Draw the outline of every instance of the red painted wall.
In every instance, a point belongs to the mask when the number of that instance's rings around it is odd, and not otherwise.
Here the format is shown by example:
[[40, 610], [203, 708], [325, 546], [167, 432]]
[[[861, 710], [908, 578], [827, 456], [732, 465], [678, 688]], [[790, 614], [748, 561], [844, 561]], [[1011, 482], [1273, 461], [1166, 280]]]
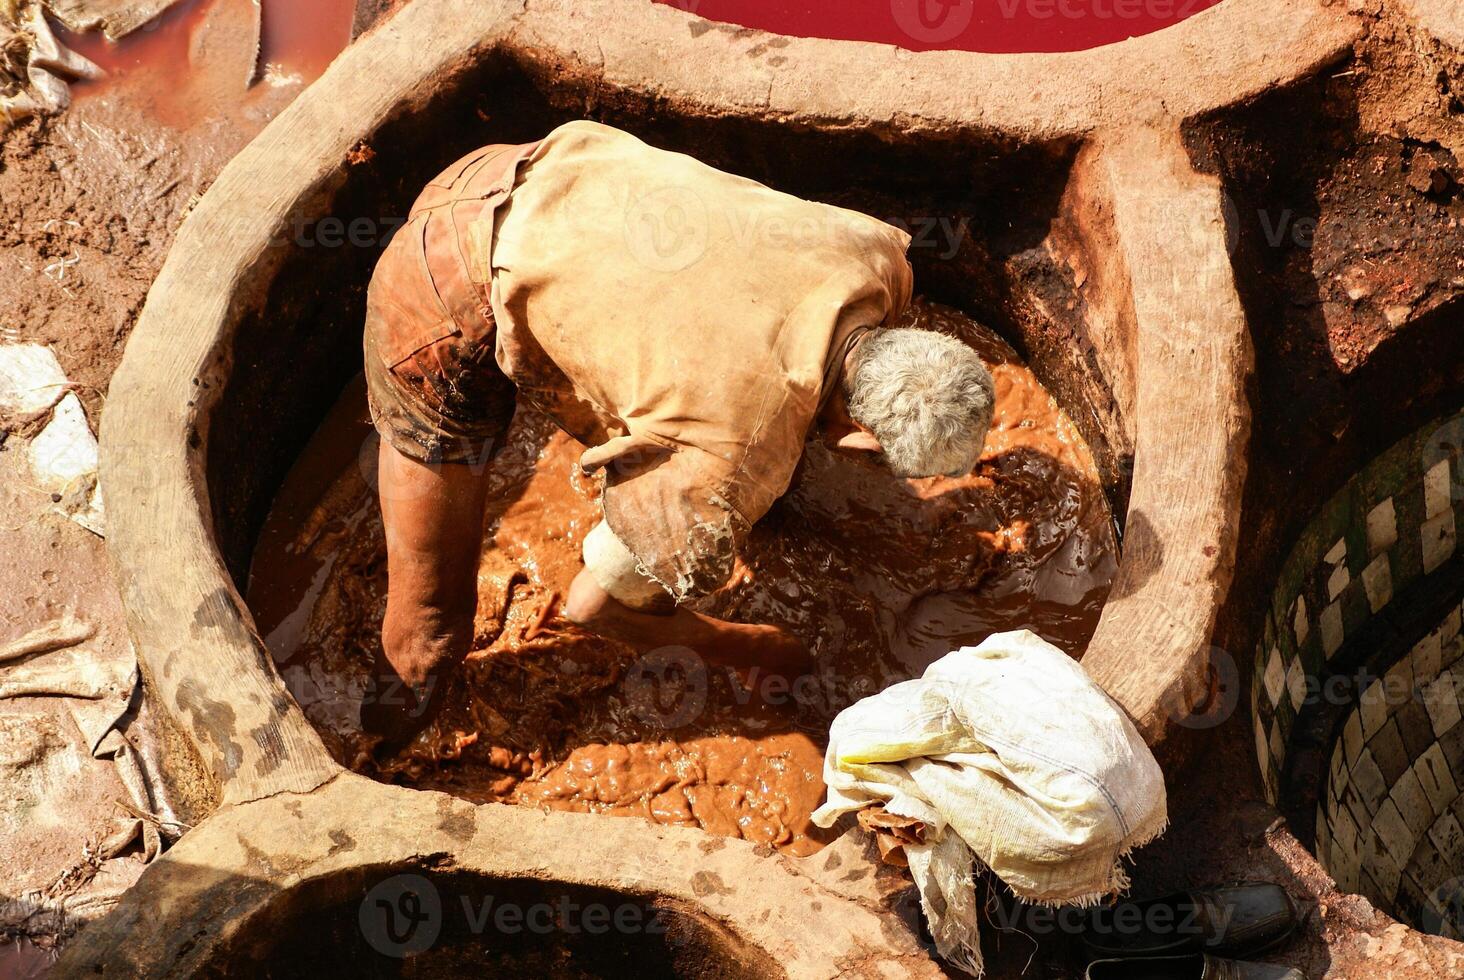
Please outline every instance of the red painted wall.
[[704, 18], [796, 36], [883, 42], [914, 50], [951, 49], [996, 53], [1073, 51], [1087, 49], [1160, 30], [1220, 2], [1216, 0], [655, 0]]

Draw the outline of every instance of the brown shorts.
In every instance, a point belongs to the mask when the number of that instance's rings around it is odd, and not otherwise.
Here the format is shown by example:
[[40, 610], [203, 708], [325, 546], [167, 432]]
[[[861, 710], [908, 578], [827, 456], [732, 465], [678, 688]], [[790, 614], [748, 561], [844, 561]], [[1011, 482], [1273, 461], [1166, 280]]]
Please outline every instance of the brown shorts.
[[369, 287], [364, 338], [365, 372], [371, 419], [381, 437], [402, 454], [425, 463], [485, 464], [500, 443], [514, 412], [515, 387], [496, 364], [496, 333], [486, 282], [475, 282], [464, 251], [464, 231], [473, 221], [492, 221], [495, 210], [506, 200], [517, 165], [531, 146], [487, 146], [459, 160], [428, 184], [414, 205], [408, 223], [399, 229], [378, 261]]
[[368, 328], [365, 337], [365, 373], [371, 421], [382, 438], [401, 454], [425, 463], [452, 463], [482, 465], [488, 461], [500, 443], [514, 412], [515, 388], [497, 367], [492, 335], [485, 340], [450, 334], [391, 364], [378, 351], [374, 332]]

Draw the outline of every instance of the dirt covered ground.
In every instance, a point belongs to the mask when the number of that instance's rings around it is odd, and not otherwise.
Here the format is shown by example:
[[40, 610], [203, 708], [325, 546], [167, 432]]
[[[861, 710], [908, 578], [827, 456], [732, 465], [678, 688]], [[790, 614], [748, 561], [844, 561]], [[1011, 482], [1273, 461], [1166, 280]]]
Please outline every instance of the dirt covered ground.
[[[246, 88], [244, 66], [252, 57], [251, 42], [240, 41], [238, 6], [219, 0], [188, 0], [152, 27], [114, 46], [96, 38], [65, 38], [111, 72], [102, 80], [73, 87], [73, 106], [59, 116], [28, 120], [0, 133], [0, 344], [38, 344], [51, 349], [94, 432], [105, 409], [107, 387], [131, 329], [182, 219], [228, 160], [300, 92], [350, 38], [356, 4], [337, 0], [313, 6], [311, 31], [292, 35], [275, 0], [275, 35], [265, 37], [259, 81]], [[140, 873], [149, 849], [142, 835], [118, 836], [132, 821], [129, 792], [111, 758], [94, 758], [74, 698], [5, 697], [0, 708], [0, 977], [29, 976], [45, 968], [59, 943], [107, 907]], [[21, 419], [0, 414], [0, 644], [57, 621], [77, 620], [91, 636], [65, 654], [118, 668], [106, 697], [128, 712], [128, 740], [136, 751], [152, 757], [147, 713], [132, 696], [131, 653], [102, 538], [57, 512], [57, 501], [34, 485], [26, 450], [49, 418]]]

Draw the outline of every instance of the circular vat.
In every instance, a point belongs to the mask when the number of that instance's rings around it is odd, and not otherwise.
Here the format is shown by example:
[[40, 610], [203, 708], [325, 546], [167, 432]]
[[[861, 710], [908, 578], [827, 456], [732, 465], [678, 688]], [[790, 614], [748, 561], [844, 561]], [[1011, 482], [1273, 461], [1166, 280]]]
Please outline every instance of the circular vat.
[[358, 868], [322, 876], [278, 893], [235, 924], [231, 940], [216, 947], [194, 975], [208, 977], [238, 976], [242, 970], [285, 980], [325, 976], [449, 978], [467, 975], [626, 978], [771, 977], [783, 972], [765, 952], [740, 941], [704, 913], [669, 899], [565, 882], [509, 878], [407, 865], [388, 868]]
[[1464, 680], [1464, 639], [1460, 627], [1464, 577], [1456, 530], [1464, 520], [1464, 413], [1446, 415], [1400, 441], [1352, 476], [1305, 528], [1283, 568], [1258, 654], [1252, 694], [1256, 748], [1268, 793], [1343, 891], [1363, 894], [1379, 908], [1420, 931], [1459, 939], [1464, 925], [1464, 837], [1460, 821], [1464, 808], [1464, 726], [1460, 725], [1460, 693]]
[[[578, 540], [597, 518], [593, 482], [571, 480], [577, 447], [542, 419], [523, 415], [485, 476], [494, 487], [489, 537], [507, 539], [483, 558], [477, 652], [427, 740], [397, 759], [374, 760], [356, 725], [384, 602], [384, 543], [372, 488], [376, 437], [366, 424], [358, 374], [365, 291], [374, 261], [418, 190], [437, 168], [484, 141], [530, 141], [584, 110], [577, 95], [509, 65], [476, 68], [438, 93], [429, 110], [400, 119], [370, 141], [370, 157], [346, 166], [324, 215], [280, 228], [277, 267], [262, 299], [243, 315], [232, 341], [232, 370], [210, 421], [206, 473], [214, 538], [288, 688], [338, 763], [381, 778], [470, 798], [657, 817], [807, 854], [828, 839], [806, 822], [821, 793], [822, 737], [838, 708], [998, 629], [1032, 627], [1079, 656], [1096, 626], [1119, 557], [1110, 507], [1126, 498], [1131, 469], [1123, 433], [1131, 425], [1095, 359], [1073, 278], [1050, 234], [1074, 165], [1070, 147], [1035, 145], [993, 156], [990, 146], [944, 140], [887, 142], [862, 133], [798, 132], [769, 120], [645, 116], [629, 106], [599, 105], [595, 114], [652, 142], [805, 197], [857, 208], [910, 230], [922, 324], [969, 334], [999, 379], [998, 423], [980, 473], [949, 487], [881, 480], [819, 452], [751, 545], [774, 571], [800, 569], [790, 580], [727, 590], [705, 611], [782, 622], [813, 646], [821, 661], [815, 711], [763, 709], [715, 669], [684, 681], [706, 690], [689, 714], [650, 706], [634, 687], [661, 664], [575, 635], [553, 613], [578, 564]], [[902, 590], [875, 581], [864, 561], [909, 578]], [[818, 571], [833, 558], [855, 582]], [[843, 545], [850, 535], [876, 542], [863, 552]], [[690, 768], [710, 773], [707, 784], [676, 775]]]
[[[1306, 3], [1281, 20], [1249, 17], [1252, 0], [1232, 0], [1168, 31], [1102, 52], [1109, 91], [1096, 102], [1067, 93], [1032, 116], [1044, 78], [1088, 69], [1087, 54], [998, 58], [959, 52], [925, 54], [915, 77], [891, 48], [795, 39], [777, 64], [748, 53], [749, 35], [706, 34], [694, 17], [660, 6], [519, 9], [490, 3], [466, 20], [438, 3], [409, 7], [351, 49], [220, 176], [211, 199], [186, 222], [114, 382], [102, 458], [117, 528], [110, 541], [148, 683], [198, 753], [199, 811], [285, 789], [308, 790], [337, 769], [282, 688], [240, 599], [253, 548], [275, 492], [312, 431], [359, 367], [357, 338], [370, 269], [410, 199], [443, 162], [484, 141], [530, 141], [564, 120], [589, 115], [808, 198], [850, 202], [910, 229], [917, 280], [926, 295], [980, 316], [1021, 353], [1085, 438], [1116, 520], [1145, 545], [1123, 565], [1085, 662], [1155, 741], [1199, 698], [1205, 636], [1229, 575], [1234, 507], [1246, 429], [1241, 388], [1248, 350], [1229, 275], [1217, 183], [1190, 168], [1178, 126], [1184, 112], [1209, 111], [1324, 64], [1351, 37], [1346, 24]], [[847, 57], [858, 52], [870, 78], [941, 87], [954, 76], [1019, 97], [982, 103], [980, 112], [906, 87], [849, 89]], [[1150, 76], [1141, 66], [1237, 47], [1252, 52], [1248, 59], [1193, 67], [1204, 77]], [[1119, 137], [1086, 139], [1162, 104], [1181, 116]], [[1162, 266], [1175, 260], [1202, 271], [1203, 290], [1180, 290]], [[1178, 578], [1159, 562], [1167, 547], [1193, 550], [1212, 540]], [[1164, 633], [1163, 652], [1140, 656], [1128, 640], [1144, 628]], [[644, 35], [664, 41], [680, 57], [643, 64]], [[598, 58], [575, 46], [588, 20], [603, 24]], [[1201, 493], [1176, 499], [1162, 476], [1174, 467]], [[728, 69], [683, 79], [675, 66], [710, 60]], [[390, 87], [362, 90], [357, 76], [392, 69]], [[1171, 393], [1184, 391], [1194, 423], [1174, 421]], [[201, 673], [200, 638], [224, 683]], [[833, 115], [822, 98], [836, 90], [852, 100]], [[426, 62], [412, 39], [441, 36]], [[1268, 60], [1260, 48], [1289, 44], [1288, 57]], [[833, 85], [783, 90], [794, 79]]]

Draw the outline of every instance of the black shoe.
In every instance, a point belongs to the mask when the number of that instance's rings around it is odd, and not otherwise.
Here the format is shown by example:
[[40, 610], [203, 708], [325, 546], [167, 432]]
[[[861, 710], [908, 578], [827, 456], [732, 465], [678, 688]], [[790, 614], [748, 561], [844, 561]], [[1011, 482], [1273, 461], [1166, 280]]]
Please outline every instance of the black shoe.
[[1085, 973], [1086, 980], [1308, 980], [1305, 974], [1296, 969], [1278, 965], [1222, 959], [1203, 954], [1192, 954], [1184, 956], [1148, 958], [1106, 959], [1093, 962]]
[[1205, 891], [1186, 892], [1141, 902], [1121, 902], [1113, 906], [1096, 909], [1089, 914], [1083, 939], [1091, 957], [1154, 957], [1199, 952], [1228, 956], [1252, 956], [1276, 947], [1292, 935], [1298, 924], [1297, 912], [1287, 893], [1274, 883], [1251, 883]]

